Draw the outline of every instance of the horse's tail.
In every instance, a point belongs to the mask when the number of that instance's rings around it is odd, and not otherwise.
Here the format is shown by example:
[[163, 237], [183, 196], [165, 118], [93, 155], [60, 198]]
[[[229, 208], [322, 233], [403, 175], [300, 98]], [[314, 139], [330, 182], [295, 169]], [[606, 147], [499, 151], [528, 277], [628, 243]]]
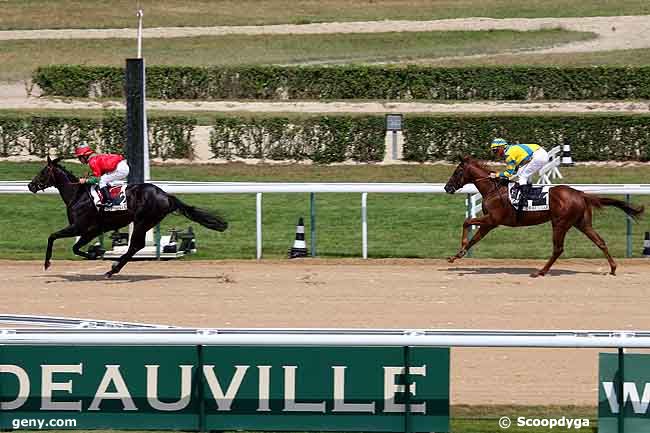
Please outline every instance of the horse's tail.
[[623, 201], [615, 199], [595, 196], [594, 195], [584, 194], [586, 201], [596, 208], [601, 208], [605, 206], [613, 206], [618, 208], [624, 211], [625, 213], [636, 221], [644, 212], [644, 206], [636, 206], [630, 205]]
[[217, 215], [196, 207], [188, 205], [184, 203], [176, 197], [172, 195], [168, 195], [173, 211], [177, 210], [189, 219], [198, 223], [207, 228], [222, 232], [226, 230], [229, 224], [221, 217]]

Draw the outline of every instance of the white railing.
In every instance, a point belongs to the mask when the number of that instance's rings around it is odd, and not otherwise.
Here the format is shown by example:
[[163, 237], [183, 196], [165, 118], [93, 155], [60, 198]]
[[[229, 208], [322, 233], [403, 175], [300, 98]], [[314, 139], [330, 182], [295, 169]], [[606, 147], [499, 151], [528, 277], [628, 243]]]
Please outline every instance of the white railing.
[[0, 330], [0, 345], [197, 345], [312, 346], [385, 346], [438, 347], [523, 347], [573, 348], [650, 348], [650, 331], [604, 330], [517, 330], [513, 331], [489, 330], [369, 329], [214, 329], [48, 329], [18, 328]]
[[[368, 193], [423, 193], [436, 194], [445, 193], [444, 184], [440, 183], [287, 183], [265, 182], [205, 182], [151, 181], [156, 185], [168, 193], [217, 194], [241, 194], [250, 193], [256, 195], [256, 256], [259, 260], [262, 256], [262, 249], [263, 193], [361, 193], [362, 256], [367, 259], [368, 249], [367, 205]], [[595, 194], [636, 195], [650, 195], [650, 184], [572, 184], [568, 186], [582, 191]], [[29, 193], [27, 186], [28, 181], [0, 181], [0, 193], [17, 194]], [[469, 185], [457, 191], [457, 194], [474, 194], [478, 192], [474, 185]], [[49, 194], [57, 194], [57, 189], [49, 188], [43, 192]]]

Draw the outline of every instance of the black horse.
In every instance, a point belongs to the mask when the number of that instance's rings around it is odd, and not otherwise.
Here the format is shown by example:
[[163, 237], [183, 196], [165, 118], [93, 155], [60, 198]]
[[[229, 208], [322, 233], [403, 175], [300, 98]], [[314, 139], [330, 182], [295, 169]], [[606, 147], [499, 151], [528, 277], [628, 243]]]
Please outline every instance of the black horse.
[[228, 223], [220, 217], [186, 204], [152, 184], [142, 184], [130, 185], [126, 187], [127, 211], [106, 212], [97, 209], [90, 194], [91, 186], [79, 183], [78, 178], [59, 164], [59, 158], [53, 160], [48, 157], [47, 164], [33, 179], [28, 185], [29, 190], [34, 193], [52, 186], [57, 188], [66, 205], [69, 225], [49, 236], [44, 265], [45, 270], [49, 269], [53, 244], [56, 239], [81, 236], [72, 249], [75, 254], [90, 259], [89, 253], [81, 251], [81, 248], [103, 232], [115, 230], [133, 223], [134, 225], [128, 250], [119, 259], [105, 275], [108, 278], [119, 272], [135, 253], [144, 247], [146, 232], [158, 224], [164, 217], [173, 212], [178, 211], [186, 217], [212, 230], [225, 231]]

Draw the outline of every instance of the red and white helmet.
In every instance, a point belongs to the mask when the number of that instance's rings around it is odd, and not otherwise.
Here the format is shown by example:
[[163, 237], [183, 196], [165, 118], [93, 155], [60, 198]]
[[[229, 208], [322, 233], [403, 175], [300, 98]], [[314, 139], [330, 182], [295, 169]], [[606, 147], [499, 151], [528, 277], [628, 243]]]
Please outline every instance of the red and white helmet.
[[76, 157], [85, 156], [89, 156], [95, 152], [85, 143], [83, 143], [75, 149], [75, 155]]

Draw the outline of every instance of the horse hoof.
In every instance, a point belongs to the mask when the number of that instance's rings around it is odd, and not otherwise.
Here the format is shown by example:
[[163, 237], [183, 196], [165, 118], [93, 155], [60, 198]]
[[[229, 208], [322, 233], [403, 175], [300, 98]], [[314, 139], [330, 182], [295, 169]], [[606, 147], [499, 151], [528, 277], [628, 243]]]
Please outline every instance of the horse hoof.
[[113, 273], [109, 271], [104, 274], [104, 278], [107, 279], [108, 279], [112, 278], [113, 274]]
[[530, 274], [530, 277], [535, 278], [544, 276], [544, 273], [540, 272], [541, 271], [537, 271]]
[[47, 271], [48, 269], [51, 265], [52, 264], [48, 261], [47, 260], [44, 264], [44, 270]]
[[457, 259], [454, 257], [448, 257], [447, 259], [448, 263], [452, 263]]

